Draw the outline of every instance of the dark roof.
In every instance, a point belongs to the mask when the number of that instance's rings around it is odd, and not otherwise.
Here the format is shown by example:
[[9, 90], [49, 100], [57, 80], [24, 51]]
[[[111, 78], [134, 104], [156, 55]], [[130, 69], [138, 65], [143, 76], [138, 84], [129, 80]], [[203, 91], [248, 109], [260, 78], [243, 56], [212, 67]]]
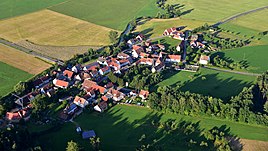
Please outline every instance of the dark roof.
[[88, 131], [84, 131], [82, 134], [82, 138], [85, 139], [91, 138], [96, 136], [95, 132], [93, 131], [95, 130], [92, 130]]

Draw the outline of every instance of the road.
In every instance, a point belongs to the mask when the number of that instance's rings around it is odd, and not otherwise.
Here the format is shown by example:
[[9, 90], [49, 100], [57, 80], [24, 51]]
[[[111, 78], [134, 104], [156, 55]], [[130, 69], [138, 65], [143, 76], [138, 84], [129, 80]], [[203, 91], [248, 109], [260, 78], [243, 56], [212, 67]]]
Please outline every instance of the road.
[[34, 51], [21, 46], [16, 44], [3, 39], [0, 39], [0, 43], [1, 43], [10, 47], [12, 47], [19, 50], [32, 55], [41, 59], [45, 60], [49, 62], [57, 63], [61, 65], [63, 65], [63, 61], [62, 63], [61, 61], [45, 55], [38, 53]]
[[261, 76], [261, 74], [254, 73], [244, 72], [237, 71], [225, 69], [211, 67], [205, 66], [201, 68], [211, 69], [212, 70], [225, 72], [238, 74], [242, 75], [255, 76]]
[[218, 26], [225, 23], [240, 17], [245, 15], [259, 11], [264, 9], [268, 9], [268, 6], [263, 6], [265, 7], [262, 7], [251, 10], [241, 13], [234, 15], [225, 19], [221, 21], [216, 23], [217, 24], [212, 25], [212, 26], [216, 27], [214, 26]]

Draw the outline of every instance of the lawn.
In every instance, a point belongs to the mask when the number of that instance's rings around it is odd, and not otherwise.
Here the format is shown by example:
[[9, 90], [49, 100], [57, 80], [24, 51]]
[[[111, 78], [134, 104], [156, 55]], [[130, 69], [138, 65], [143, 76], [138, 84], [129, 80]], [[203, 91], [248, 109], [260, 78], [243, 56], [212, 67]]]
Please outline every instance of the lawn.
[[40, 10], [63, 2], [67, 0], [0, 0], [0, 21], [1, 19], [10, 18], [16, 16], [25, 14], [39, 10]]
[[31, 55], [15, 49], [4, 45], [0, 44], [0, 61], [1, 61], [10, 65], [14, 67], [27, 72], [31, 74], [37, 74], [43, 71], [51, 66], [51, 65]]
[[113, 29], [111, 29], [81, 20], [55, 12], [47, 10], [40, 11], [17, 17], [1, 21], [0, 22], [0, 37], [1, 37], [10, 41], [15, 42], [26, 40], [28, 40], [34, 43], [41, 45], [64, 46], [79, 46], [83, 45], [96, 46], [110, 45], [109, 32]]
[[181, 91], [189, 91], [193, 93], [197, 93], [211, 96], [223, 99], [223, 100], [227, 100], [241, 92], [244, 87], [249, 86], [255, 81], [256, 77], [236, 74], [216, 71], [202, 68], [199, 72], [195, 73], [194, 73], [183, 71], [177, 72], [179, 71], [168, 71], [164, 73], [164, 80], [157, 85], [158, 86], [180, 86]]
[[230, 58], [236, 61], [237, 62], [244, 60], [247, 61], [249, 68], [248, 66], [247, 71], [257, 73], [263, 73], [268, 70], [267, 62], [268, 58], [268, 45], [264, 45], [266, 46], [254, 46], [239, 48], [228, 50], [214, 53], [221, 56], [223, 57]]
[[135, 32], [142, 33], [148, 37], [152, 37], [151, 38], [155, 37], [162, 36], [164, 30], [173, 27], [180, 27], [185, 26], [187, 27], [183, 30], [189, 29], [193, 29], [200, 26], [204, 25], [206, 23], [203, 21], [199, 21], [195, 20], [185, 19], [176, 18], [174, 19], [153, 19], [144, 23], [144, 24], [137, 26]]
[[20, 81], [24, 81], [28, 79], [34, 75], [32, 75], [26, 72], [11, 66], [0, 61], [0, 96], [4, 96], [5, 95], [12, 90], [13, 90], [13, 87]]
[[[191, 117], [173, 114], [162, 114], [154, 112], [146, 108], [138, 107], [133, 107], [122, 105], [117, 105], [111, 109], [107, 112], [103, 113], [89, 113], [85, 112], [74, 120], [80, 125], [83, 130], [90, 130], [92, 129], [96, 132], [97, 136], [101, 138], [101, 150], [134, 150], [139, 144], [138, 140], [142, 134], [146, 134], [147, 138], [154, 137], [160, 134], [157, 128], [153, 127], [149, 124], [152, 120], [159, 121], [165, 121], [169, 119], [174, 119], [178, 121], [183, 121], [200, 122], [200, 129], [210, 129], [215, 126], [220, 126], [225, 125], [230, 128], [230, 133], [237, 135], [242, 138], [259, 140], [268, 141], [268, 127], [255, 126], [246, 124], [242, 124], [223, 120], [219, 120], [211, 118], [197, 117]], [[72, 123], [65, 123], [62, 129], [56, 132], [50, 133], [39, 137], [39, 142], [41, 142], [44, 147], [49, 150], [56, 150], [61, 151], [65, 150], [66, 145], [68, 141], [72, 140], [78, 142], [85, 150], [89, 150], [89, 140], [83, 140], [80, 135], [75, 132], [75, 125]], [[178, 142], [174, 144], [168, 144], [164, 145], [165, 149], [170, 148], [168, 149], [175, 150], [182, 146], [184, 142]], [[170, 136], [164, 135], [160, 135], [161, 139], [156, 140], [162, 144], [164, 140], [171, 140]]]
[[[259, 1], [251, 0], [234, 0], [236, 1], [228, 0], [178, 0], [168, 0], [169, 5], [170, 4], [179, 4], [184, 5], [183, 10], [183, 11], [187, 11], [191, 12], [182, 17], [192, 19], [207, 21], [216, 22], [234, 15], [240, 13], [250, 10], [268, 5], [268, 1], [266, 0], [257, 0]], [[264, 17], [263, 14], [262, 17]]]
[[70, 0], [65, 3], [49, 8], [54, 11], [71, 16], [100, 25], [118, 30], [123, 31], [126, 27], [128, 22], [136, 17], [143, 16], [155, 16], [159, 10], [156, 5], [156, 0]]

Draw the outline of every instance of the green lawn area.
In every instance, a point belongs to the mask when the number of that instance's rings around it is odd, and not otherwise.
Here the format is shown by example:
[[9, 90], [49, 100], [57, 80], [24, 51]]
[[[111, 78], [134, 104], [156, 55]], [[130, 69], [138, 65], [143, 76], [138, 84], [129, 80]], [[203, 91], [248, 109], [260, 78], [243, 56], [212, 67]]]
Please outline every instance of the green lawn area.
[[24, 81], [33, 76], [33, 75], [30, 74], [26, 72], [19, 69], [13, 67], [9, 65], [2, 62], [0, 62], [0, 96], [3, 96], [9, 92], [12, 91], [14, 86], [20, 81]]
[[[223, 126], [230, 127], [230, 133], [238, 136], [242, 138], [258, 140], [268, 141], [268, 128], [266, 127], [244, 124], [211, 118], [197, 117], [192, 117], [173, 114], [163, 114], [155, 112], [147, 108], [139, 107], [133, 107], [122, 105], [118, 105], [104, 113], [89, 113], [85, 112], [74, 120], [80, 125], [83, 130], [93, 130], [96, 132], [97, 136], [101, 138], [101, 149], [104, 150], [118, 150], [116, 151], [134, 150], [139, 144], [138, 140], [142, 134], [146, 134], [146, 137], [151, 138], [159, 135], [162, 138], [157, 140], [161, 144], [165, 143], [164, 147], [173, 150], [175, 150], [181, 147], [181, 149], [184, 142], [176, 141], [176, 144], [167, 144], [166, 140], [171, 140], [173, 136], [161, 134], [157, 128], [152, 126], [149, 124], [152, 120], [159, 121], [165, 121], [169, 119], [174, 119], [178, 121], [196, 122], [200, 122], [199, 125], [201, 129], [210, 129], [215, 126]], [[72, 140], [77, 142], [86, 150], [90, 150], [89, 140], [83, 140], [81, 136], [76, 133], [74, 123], [65, 123], [63, 127], [59, 131], [40, 136], [38, 139], [47, 150], [51, 150], [64, 151], [68, 141]]]
[[246, 70], [250, 72], [259, 73], [263, 73], [268, 70], [267, 62], [268, 58], [268, 45], [264, 45], [266, 46], [254, 46], [239, 48], [223, 51], [214, 53], [227, 58], [230, 58], [238, 62], [244, 60], [246, 60], [248, 64], [249, 67]]
[[[256, 1], [252, 0], [234, 0], [236, 1], [228, 0], [178, 0], [168, 0], [168, 3], [173, 4], [180, 4], [185, 5], [183, 11], [188, 11], [189, 9], [190, 13], [188, 13], [184, 16], [181, 18], [187, 18], [199, 20], [216, 22], [236, 14], [240, 13], [260, 7], [266, 6], [268, 5], [268, 1], [266, 0], [260, 0]], [[264, 17], [263, 14], [262, 17]], [[193, 9], [192, 11], [190, 10]]]
[[60, 3], [65, 1], [67, 0], [0, 0], [0, 20], [3, 19], [12, 17], [29, 13], [43, 9], [53, 5], [59, 4]]
[[248, 86], [254, 82], [256, 78], [257, 77], [236, 74], [216, 71], [202, 68], [201, 70], [196, 73], [189, 72], [183, 71], [166, 71], [164, 76], [164, 80], [157, 85], [158, 86], [180, 86], [182, 91], [189, 91], [193, 93], [197, 93], [205, 95], [207, 95], [219, 98], [226, 100], [230, 99], [231, 96], [234, 96], [240, 93], [244, 87]]
[[160, 9], [157, 8], [155, 0], [71, 0], [67, 2], [50, 8], [48, 8], [54, 11], [58, 12], [74, 17], [94, 23], [100, 25], [115, 29], [121, 31], [125, 29], [127, 25], [127, 23], [136, 17], [143, 16], [155, 16]]

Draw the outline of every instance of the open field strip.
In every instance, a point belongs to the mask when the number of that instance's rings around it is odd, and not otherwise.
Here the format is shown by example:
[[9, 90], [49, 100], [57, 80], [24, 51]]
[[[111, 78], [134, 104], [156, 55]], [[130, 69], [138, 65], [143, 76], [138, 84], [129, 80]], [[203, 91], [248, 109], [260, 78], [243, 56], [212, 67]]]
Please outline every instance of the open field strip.
[[62, 46], [75, 46], [84, 45], [99, 46], [111, 44], [108, 36], [111, 29], [93, 24], [88, 22], [84, 21], [68, 16], [55, 12], [48, 10], [41, 10], [43, 11], [36, 12], [29, 14], [5, 20], [0, 21], [0, 37], [8, 40], [14, 42], [16, 42], [24, 40], [28, 40], [35, 43], [43, 45]]
[[[34, 75], [28, 73], [24, 71], [14, 67], [5, 63], [1, 62], [1, 59], [0, 61], [0, 96], [3, 96], [7, 94], [8, 93], [13, 90], [13, 88], [18, 82], [27, 80], [28, 79]], [[1, 57], [3, 56], [1, 55], [0, 55]]]
[[[268, 141], [268, 128], [266, 127], [244, 124], [211, 118], [201, 117], [194, 117], [172, 114], [167, 113], [163, 114], [155, 112], [149, 109], [144, 107], [140, 107], [121, 105], [116, 105], [108, 111], [104, 113], [89, 112], [85, 112], [73, 120], [84, 130], [94, 130], [99, 138], [100, 137], [103, 150], [133, 150], [140, 144], [138, 141], [142, 134], [146, 134], [149, 137], [147, 133], [153, 134], [158, 132], [156, 128], [149, 125], [152, 120], [159, 121], [166, 121], [169, 119], [174, 119], [178, 121], [183, 121], [200, 122], [200, 129], [210, 129], [215, 126], [223, 126], [230, 127], [230, 133], [242, 138], [258, 140]], [[55, 132], [48, 133], [39, 137], [37, 141], [43, 142], [43, 146], [51, 150], [65, 150], [66, 142], [72, 140], [79, 143], [86, 150], [90, 150], [89, 140], [83, 140], [80, 134], [76, 133], [75, 129], [75, 125], [72, 123], [65, 123], [61, 129]], [[173, 149], [178, 148], [185, 142], [176, 142], [176, 148], [169, 146], [171, 144], [164, 145], [164, 148], [169, 147]], [[168, 140], [170, 136], [166, 136]], [[39, 129], [37, 127], [33, 129]]]
[[25, 71], [31, 74], [37, 74], [43, 71], [51, 66], [51, 65], [39, 59], [32, 56], [33, 55], [27, 54], [25, 53], [10, 47], [0, 44], [0, 61], [1, 61], [21, 70]]

